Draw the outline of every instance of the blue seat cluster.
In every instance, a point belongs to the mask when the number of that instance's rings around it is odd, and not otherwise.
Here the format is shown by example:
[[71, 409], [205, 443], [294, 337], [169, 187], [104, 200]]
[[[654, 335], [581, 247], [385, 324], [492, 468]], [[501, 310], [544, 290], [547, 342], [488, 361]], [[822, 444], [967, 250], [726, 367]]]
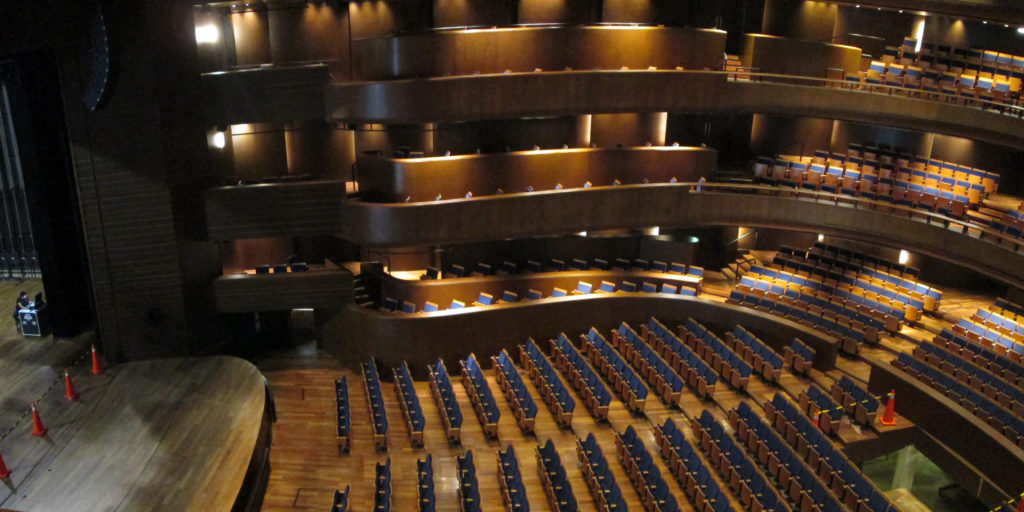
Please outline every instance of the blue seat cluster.
[[479, 489], [473, 455], [471, 450], [467, 450], [463, 456], [456, 456], [457, 475], [459, 482], [458, 494], [462, 512], [481, 512], [481, 507]]
[[865, 425], [873, 424], [880, 402], [864, 388], [856, 384], [844, 375], [840, 380], [832, 385], [830, 392], [833, 400], [843, 406], [846, 412], [853, 415], [855, 421]]
[[1024, 351], [1024, 344], [1017, 340], [1020, 336], [1013, 332], [1002, 332], [997, 328], [979, 324], [966, 319], [960, 319], [953, 327], [953, 332], [966, 337], [970, 340], [1003, 353], [1015, 352], [1014, 356], [1020, 356]]
[[1003, 379], [978, 366], [972, 361], [930, 343], [921, 343], [913, 351], [914, 356], [921, 359], [952, 377], [956, 378], [970, 387], [981, 392], [1018, 416], [1024, 418], [1024, 391]]
[[820, 388], [812, 383], [806, 391], [800, 392], [799, 397], [800, 410], [811, 418], [814, 418], [818, 423], [819, 428], [826, 434], [837, 431], [840, 422], [844, 414], [844, 411], [840, 404], [833, 400], [831, 396]]
[[436, 363], [428, 366], [430, 386], [439, 410], [448, 440], [455, 443], [460, 442], [463, 417], [449, 376], [442, 360], [438, 359]]
[[650, 454], [632, 426], [630, 424], [623, 433], [616, 433], [616, 446], [618, 458], [625, 469], [642, 500], [646, 509], [661, 512], [676, 512], [680, 510], [678, 504]]
[[401, 366], [392, 369], [397, 393], [401, 400], [401, 406], [410, 434], [411, 444], [416, 447], [423, 447], [423, 435], [425, 420], [419, 399], [415, 391], [414, 383], [407, 364], [404, 360]]
[[581, 463], [584, 478], [593, 496], [598, 510], [602, 512], [626, 512], [628, 508], [622, 496], [621, 491], [608, 465], [601, 448], [591, 432], [584, 440], [577, 440], [577, 455]]
[[752, 446], [757, 447], [758, 462], [768, 469], [769, 476], [774, 476], [792, 501], [799, 504], [801, 510], [808, 510], [816, 505], [821, 512], [841, 512], [843, 508], [838, 500], [829, 490], [828, 486], [785, 440], [747, 406], [737, 408], [732, 416], [736, 418], [738, 436], [753, 452]]
[[[789, 512], [789, 508], [784, 499], [770, 481], [737, 441], [716, 422], [709, 411], [705, 410], [693, 421], [693, 431], [701, 446], [709, 457], [711, 467], [716, 468], [725, 482], [729, 482], [734, 489], [738, 490], [741, 504], [752, 510], [760, 509], [766, 511]], [[661, 430], [671, 432], [682, 443], [686, 443], [682, 436], [682, 432], [667, 420]], [[703, 479], [708, 493], [721, 492], [709, 474]], [[699, 461], [698, 457], [691, 449], [688, 458]], [[724, 508], [729, 506], [725, 496], [719, 496], [718, 501], [725, 502]], [[700, 466], [694, 463], [689, 464], [699, 467], [696, 482], [701, 480]]]
[[727, 302], [765, 311], [802, 323], [833, 335], [841, 340], [841, 349], [848, 353], [857, 354], [859, 343], [865, 339], [865, 332], [854, 327], [848, 317], [840, 317], [845, 320], [840, 323], [834, 313], [822, 317], [820, 310], [812, 311], [808, 309], [808, 303], [801, 298], [794, 299], [788, 304], [782, 300], [775, 300], [764, 294], [752, 293], [746, 293], [735, 289], [730, 292]]
[[373, 510], [376, 512], [390, 512], [392, 501], [392, 483], [391, 460], [389, 456], [383, 465], [379, 463], [375, 465], [375, 489], [373, 501]]
[[614, 346], [624, 355], [626, 360], [631, 361], [641, 375], [645, 375], [648, 382], [657, 394], [661, 396], [666, 403], [678, 407], [684, 382], [672, 367], [660, 356], [658, 352], [647, 345], [642, 338], [627, 323], [622, 322], [617, 330], [612, 331], [612, 341]]
[[335, 381], [336, 402], [337, 424], [337, 435], [339, 451], [348, 451], [349, 447], [349, 434], [351, 426], [351, 419], [349, 407], [349, 397], [347, 383], [347, 377], [343, 376], [340, 380]]
[[968, 404], [968, 409], [984, 419], [991, 425], [998, 423], [1001, 427], [1001, 432], [1013, 442], [1019, 446], [1024, 444], [1024, 421], [982, 394], [972, 389], [965, 384], [948, 375], [905, 353], [901, 353], [892, 364], [898, 368], [914, 375], [936, 389], [945, 390], [957, 396], [961, 402]]
[[388, 421], [380, 381], [376, 367], [375, 359], [371, 358], [368, 362], [361, 363], [364, 380], [364, 389], [370, 409], [372, 421], [374, 445], [379, 450], [387, 450]]
[[948, 329], [944, 329], [941, 333], [933, 338], [933, 343], [952, 351], [956, 351], [963, 357], [972, 357], [975, 363], [988, 369], [995, 374], [1019, 385], [1024, 383], [1024, 365], [1008, 357], [999, 353], [994, 350], [973, 342], [964, 336], [957, 335]]
[[[850, 510], [866, 510], [874, 512], [896, 511], [886, 496], [820, 431], [809, 418], [800, 413], [793, 404], [780, 394], [776, 394], [772, 401], [765, 407], [769, 423], [773, 423], [778, 432], [786, 432], [786, 438], [802, 457], [814, 468], [825, 483], [830, 486], [834, 494], [845, 503]], [[750, 415], [749, 406], [743, 414]], [[737, 416], [742, 414], [737, 409]], [[791, 430], [795, 434], [790, 436]]]
[[711, 364], [712, 368], [734, 387], [740, 389], [746, 389], [753, 368], [748, 364], [722, 341], [702, 325], [691, 318], [688, 318], [685, 327], [687, 343], [696, 353], [701, 355], [704, 360]]
[[432, 456], [428, 453], [425, 459], [417, 459], [417, 486], [418, 508], [419, 512], [434, 512], [436, 499], [434, 486]]
[[995, 306], [1011, 312], [1019, 316], [1024, 315], [1024, 306], [1021, 306], [1006, 299], [1001, 297], [996, 299], [994, 303]]
[[979, 308], [971, 320], [982, 322], [987, 325], [999, 329], [1004, 329], [1009, 332], [1024, 335], [1024, 323], [1017, 320], [1017, 314], [1011, 311], [1007, 316], [987, 309]]
[[513, 361], [505, 349], [502, 349], [498, 356], [491, 356], [497, 382], [504, 393], [512, 409], [514, 415], [521, 430], [526, 433], [533, 433], [537, 411], [537, 407]]
[[582, 340], [584, 353], [588, 356], [599, 372], [603, 373], [605, 377], [630, 409], [636, 412], [642, 412], [645, 406], [648, 393], [648, 389], [641, 379], [596, 329], [591, 328], [587, 335], [585, 340]]
[[348, 512], [348, 507], [350, 486], [346, 486], [344, 491], [336, 490], [334, 494], [331, 512]]
[[752, 366], [754, 372], [761, 374], [769, 382], [779, 382], [783, 365], [784, 359], [757, 337], [740, 325], [736, 325], [731, 333], [726, 333], [725, 340], [729, 347], [746, 362]]
[[543, 400], [552, 412], [557, 423], [563, 427], [570, 425], [575, 407], [575, 401], [551, 364], [531, 337], [526, 344], [519, 346], [521, 362], [528, 371], [541, 394]]
[[784, 361], [791, 366], [792, 371], [798, 374], [807, 375], [813, 364], [816, 353], [817, 352], [798, 338], [794, 338], [793, 342], [788, 346], [784, 348]]
[[492, 438], [497, 437], [497, 423], [500, 417], [500, 411], [480, 366], [474, 354], [471, 353], [467, 359], [460, 361], [463, 379], [463, 383], [485, 435]]
[[552, 358], [563, 374], [571, 384], [579, 393], [583, 400], [584, 405], [595, 419], [602, 420], [607, 420], [611, 395], [602, 380], [569, 340], [564, 333], [560, 333], [558, 337], [550, 342], [551, 346]]
[[512, 445], [508, 445], [505, 451], [497, 450], [499, 479], [503, 495], [503, 501], [508, 512], [529, 512], [530, 508], [527, 499], [525, 488], [520, 470], [519, 462]]
[[659, 351], [664, 358], [701, 398], [706, 398], [713, 396], [714, 390], [719, 377], [716, 371], [674, 333], [652, 316], [642, 328], [646, 342]]
[[543, 445], [536, 448], [537, 465], [540, 478], [551, 508], [554, 512], [575, 512], [577, 508], [577, 502], [558, 453], [550, 437]]

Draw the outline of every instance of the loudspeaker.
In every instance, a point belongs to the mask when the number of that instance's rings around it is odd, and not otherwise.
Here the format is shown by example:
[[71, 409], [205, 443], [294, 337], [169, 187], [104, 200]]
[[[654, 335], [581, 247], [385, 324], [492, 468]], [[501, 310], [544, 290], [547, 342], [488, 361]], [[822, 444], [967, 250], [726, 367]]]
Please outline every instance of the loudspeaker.
[[89, 68], [89, 79], [83, 91], [82, 101], [86, 107], [93, 111], [102, 108], [109, 100], [113, 92], [117, 71], [117, 59], [109, 23], [102, 1], [97, 1], [89, 16], [88, 45], [89, 51], [86, 58]]

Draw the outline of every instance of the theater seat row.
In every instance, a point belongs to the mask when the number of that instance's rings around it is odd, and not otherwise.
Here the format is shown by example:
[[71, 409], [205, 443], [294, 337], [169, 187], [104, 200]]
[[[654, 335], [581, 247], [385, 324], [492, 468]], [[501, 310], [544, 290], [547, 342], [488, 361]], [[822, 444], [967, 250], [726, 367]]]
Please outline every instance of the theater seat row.
[[629, 476], [634, 487], [640, 496], [647, 510], [659, 512], [679, 512], [679, 506], [668, 485], [657, 466], [633, 427], [629, 425], [622, 433], [617, 433], [615, 438], [617, 457]]
[[661, 396], [667, 405], [679, 407], [684, 381], [668, 363], [654, 350], [645, 343], [642, 339], [627, 323], [623, 322], [618, 329], [612, 331], [612, 344], [639, 372], [645, 379], [657, 395]]
[[451, 381], [446, 368], [442, 360], [438, 358], [438, 361], [428, 367], [430, 387], [438, 407], [443, 425], [449, 442], [456, 443], [461, 442], [461, 430], [463, 418]]
[[566, 472], [553, 441], [549, 438], [544, 445], [537, 447], [535, 452], [541, 483], [551, 508], [555, 512], [576, 512], [577, 504], [571, 484], [568, 480]]
[[502, 499], [508, 512], [529, 512], [529, 506], [517, 456], [512, 445], [508, 445], [505, 451], [497, 450], [499, 480], [501, 487]]
[[830, 391], [831, 396], [834, 401], [843, 406], [844, 411], [852, 416], [855, 421], [864, 425], [869, 425], [873, 424], [879, 405], [879, 400], [868, 392], [864, 387], [853, 382], [850, 378], [843, 376], [840, 380], [832, 384]]
[[542, 398], [549, 407], [557, 423], [563, 427], [568, 427], [571, 423], [573, 413], [575, 409], [575, 401], [551, 364], [532, 338], [523, 345], [519, 346], [521, 363], [528, 372], [540, 392]]
[[704, 269], [698, 266], [674, 262], [668, 263], [656, 260], [615, 258], [610, 260], [596, 257], [589, 261], [579, 258], [573, 258], [567, 264], [563, 259], [549, 258], [545, 264], [536, 259], [528, 259], [521, 264], [506, 260], [497, 265], [478, 261], [468, 272], [465, 266], [458, 264], [452, 264], [446, 273], [436, 267], [428, 267], [421, 279], [460, 278], [470, 276], [511, 275], [519, 273], [535, 273], [574, 270], [582, 271], [595, 270], [648, 271], [703, 277]]
[[466, 360], [460, 360], [460, 365], [463, 383], [485, 435], [491, 438], [496, 438], [498, 433], [498, 421], [500, 417], [500, 411], [482, 370], [474, 354], [470, 354]]
[[577, 455], [581, 464], [584, 478], [593, 497], [599, 512], [623, 512], [629, 510], [622, 496], [621, 491], [597, 441], [592, 432], [583, 440], [577, 440]]
[[415, 391], [414, 382], [409, 371], [407, 363], [403, 362], [398, 368], [392, 368], [396, 390], [410, 436], [411, 444], [415, 447], [423, 447], [423, 435], [425, 424], [425, 420], [419, 399]]
[[844, 415], [844, 410], [838, 402], [834, 401], [831, 395], [812, 383], [807, 390], [800, 392], [798, 399], [801, 412], [814, 419], [823, 433], [828, 434], [838, 431], [841, 419]]
[[340, 380], [335, 381], [336, 408], [337, 424], [337, 436], [339, 452], [347, 452], [349, 449], [349, 434], [351, 427], [351, 417], [349, 407], [349, 398], [347, 382], [347, 377], [343, 376]]
[[425, 459], [417, 459], [417, 488], [418, 508], [419, 512], [434, 512], [436, 507], [436, 500], [434, 484], [433, 471], [432, 455], [428, 453]]
[[973, 360], [974, 363], [1018, 386], [1024, 385], [1024, 362], [1021, 361], [1019, 353], [1007, 351], [1004, 346], [1000, 352], [991, 347], [985, 347], [980, 343], [969, 340], [967, 337], [955, 334], [950, 329], [945, 329], [938, 335], [934, 336], [932, 342], [940, 347], [958, 354], [962, 357]]
[[475, 465], [472, 450], [467, 450], [464, 455], [456, 457], [456, 464], [459, 487], [458, 492], [461, 512], [481, 512], [481, 503]]
[[[686, 440], [684, 432], [678, 428], [672, 418], [667, 418], [662, 426], [654, 425], [654, 436], [662, 455], [670, 471], [683, 488], [689, 500], [697, 512], [732, 512], [732, 507], [725, 492], [717, 485], [704, 461], [696, 452], [690, 442]], [[761, 477], [756, 484], [750, 480], [739, 482], [734, 487], [740, 497], [740, 502], [754, 512], [769, 511], [785, 512], [771, 505], [771, 501], [762, 499], [767, 489], [765, 480]], [[712, 462], [711, 467], [720, 468]]]
[[[580, 395], [586, 407], [594, 418], [598, 420], [607, 420], [611, 395], [604, 383], [594, 369], [580, 353], [564, 333], [560, 333], [558, 337], [550, 341], [552, 358], [562, 373]], [[581, 339], [585, 339], [585, 335], [581, 335]]]
[[808, 375], [815, 359], [816, 351], [807, 345], [799, 338], [795, 338], [791, 344], [783, 349], [784, 353], [783, 355], [785, 363], [789, 365], [794, 373], [804, 375]]
[[679, 329], [680, 337], [684, 336], [688, 345], [734, 388], [743, 389], [747, 387], [753, 368], [748, 364], [717, 336], [702, 325], [691, 318], [688, 318], [686, 324]]
[[971, 388], [983, 394], [1019, 417], [1024, 419], [1024, 391], [1000, 377], [977, 365], [970, 359], [963, 358], [932, 343], [920, 343], [912, 352], [914, 357], [921, 360], [942, 372], [962, 382]]
[[378, 450], [387, 450], [388, 420], [383, 398], [381, 383], [376, 367], [376, 361], [372, 358], [367, 362], [361, 363], [364, 380], [364, 389], [371, 412], [374, 444]]
[[652, 316], [642, 328], [645, 342], [661, 354], [661, 355], [701, 398], [709, 398], [713, 396], [716, 384], [720, 375], [696, 352], [679, 337]]
[[591, 328], [582, 344], [581, 350], [590, 360], [598, 371], [603, 374], [612, 387], [623, 400], [629, 409], [638, 413], [643, 411], [649, 390], [642, 380], [618, 353], [596, 329]]
[[537, 407], [513, 361], [504, 348], [498, 355], [491, 357], [495, 373], [496, 382], [504, 393], [519, 427], [525, 433], [533, 433], [536, 419]]
[[737, 323], [732, 332], [725, 333], [725, 341], [728, 347], [736, 353], [748, 364], [752, 367], [754, 372], [761, 374], [768, 383], [777, 383], [781, 377], [784, 359], [757, 337]]

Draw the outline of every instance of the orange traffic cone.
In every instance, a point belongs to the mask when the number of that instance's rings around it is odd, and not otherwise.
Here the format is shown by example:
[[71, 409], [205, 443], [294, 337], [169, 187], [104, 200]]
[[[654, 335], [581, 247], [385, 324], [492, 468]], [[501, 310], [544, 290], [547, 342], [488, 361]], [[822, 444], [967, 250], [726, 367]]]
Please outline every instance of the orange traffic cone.
[[65, 381], [65, 387], [66, 389], [64, 397], [67, 399], [72, 400], [77, 399], [78, 395], [71, 380], [68, 369], [65, 369], [64, 373]]
[[[1018, 506], [1017, 508], [1018, 512], [1024, 512], [1024, 497], [1022, 497], [1018, 502]], [[2, 460], [0, 460], [0, 469], [2, 469]]]
[[11, 474], [11, 470], [7, 467], [1, 455], [0, 456], [0, 479], [5, 479]]
[[45, 435], [48, 429], [44, 426], [36, 409], [36, 405], [34, 402], [31, 407], [32, 416], [33, 424], [33, 428], [31, 434], [34, 436], [41, 436]]
[[101, 374], [104, 370], [99, 361], [98, 354], [95, 345], [92, 345], [91, 350], [92, 362], [92, 366], [91, 373], [95, 375]]
[[885, 426], [893, 426], [897, 424], [894, 418], [895, 398], [895, 392], [896, 391], [892, 390], [889, 395], [889, 399], [882, 417], [880, 423]]

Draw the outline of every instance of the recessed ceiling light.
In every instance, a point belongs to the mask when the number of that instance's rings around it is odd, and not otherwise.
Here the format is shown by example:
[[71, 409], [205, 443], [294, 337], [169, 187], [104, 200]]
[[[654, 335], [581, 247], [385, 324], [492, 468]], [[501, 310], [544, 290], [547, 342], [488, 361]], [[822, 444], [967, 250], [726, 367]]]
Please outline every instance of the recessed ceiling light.
[[901, 15], [903, 12], [902, 8], [901, 10], [898, 11]]

